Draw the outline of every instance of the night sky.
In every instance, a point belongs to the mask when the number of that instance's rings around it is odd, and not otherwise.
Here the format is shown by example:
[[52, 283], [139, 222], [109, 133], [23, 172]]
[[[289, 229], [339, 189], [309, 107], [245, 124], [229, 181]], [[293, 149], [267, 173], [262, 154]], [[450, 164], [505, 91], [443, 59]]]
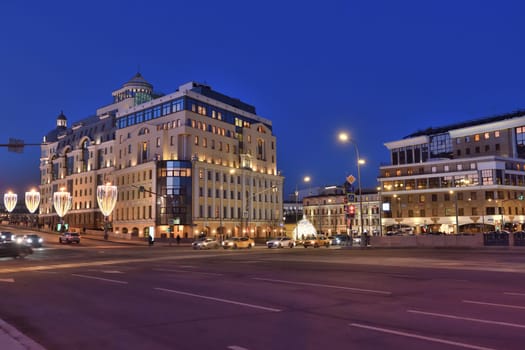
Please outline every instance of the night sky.
[[[350, 133], [366, 163], [361, 169], [363, 187], [375, 188], [380, 164], [389, 162], [389, 154], [383, 143], [400, 139], [416, 131], [525, 109], [525, 28], [523, 24], [525, 1], [470, 1], [466, 0], [414, 1], [214, 1], [21, 1], [3, 2], [0, 17], [1, 54], [0, 59], [1, 143], [7, 143], [10, 137], [21, 139], [28, 143], [39, 143], [46, 132], [55, 127], [56, 118], [63, 109], [69, 124], [94, 114], [97, 108], [111, 103], [111, 92], [119, 88], [138, 71], [160, 92], [170, 93], [188, 81], [207, 82], [213, 89], [256, 106], [258, 115], [272, 120], [278, 148], [278, 168], [285, 177], [286, 195], [297, 187], [341, 184], [348, 174], [357, 174], [354, 148], [337, 142], [337, 133], [343, 129]], [[11, 189], [21, 194], [39, 182], [39, 147], [30, 146], [21, 155], [0, 148], [0, 194]], [[306, 174], [312, 178], [311, 186], [301, 182]]]

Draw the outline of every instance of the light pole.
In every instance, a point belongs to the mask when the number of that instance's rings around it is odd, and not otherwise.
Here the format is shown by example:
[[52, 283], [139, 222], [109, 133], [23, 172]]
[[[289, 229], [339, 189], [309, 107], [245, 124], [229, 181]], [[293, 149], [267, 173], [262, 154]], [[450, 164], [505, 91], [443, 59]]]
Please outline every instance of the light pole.
[[60, 231], [64, 231], [64, 222], [63, 218], [72, 207], [72, 195], [68, 192], [64, 191], [64, 188], [60, 188], [60, 192], [53, 192], [53, 205], [57, 214], [60, 218], [61, 224]]
[[[30, 213], [30, 214], [34, 214], [38, 207], [40, 202], [40, 193], [38, 192], [34, 189], [30, 190], [32, 191], [26, 192], [25, 193], [25, 203], [27, 208]], [[32, 222], [31, 225], [34, 225], [34, 222]]]
[[107, 240], [108, 238], [108, 218], [115, 206], [117, 199], [118, 194], [117, 187], [109, 184], [97, 186], [97, 199], [98, 205], [104, 217], [104, 239]]
[[[360, 232], [362, 236], [364, 234], [363, 227], [363, 214], [362, 197], [361, 178], [360, 169], [360, 165], [365, 163], [360, 158], [359, 154], [359, 150], [357, 144], [351, 139], [347, 133], [343, 132], [339, 134], [339, 140], [342, 142], [347, 142], [351, 143], [354, 147], [356, 155], [357, 170], [358, 174], [357, 178], [358, 182], [359, 206], [360, 213], [359, 214]], [[361, 239], [361, 245], [367, 244], [365, 239]]]
[[456, 225], [455, 232], [457, 234], [459, 234], [459, 226], [458, 207], [458, 198], [457, 191], [450, 190], [450, 194], [454, 195], [455, 209], [455, 221]]
[[377, 187], [377, 188], [379, 200], [379, 209], [378, 207], [379, 213], [379, 235], [382, 236], [382, 193], [380, 185], [379, 187]]

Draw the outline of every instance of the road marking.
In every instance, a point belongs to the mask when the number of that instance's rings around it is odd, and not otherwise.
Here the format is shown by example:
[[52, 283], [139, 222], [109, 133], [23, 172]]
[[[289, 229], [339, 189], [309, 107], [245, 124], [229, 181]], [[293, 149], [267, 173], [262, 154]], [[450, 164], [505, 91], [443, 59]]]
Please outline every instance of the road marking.
[[385, 333], [407, 337], [412, 338], [433, 342], [439, 343], [461, 347], [470, 349], [481, 350], [495, 350], [495, 349], [464, 343], [452, 341], [447, 340], [438, 338], [424, 336], [412, 333], [403, 332], [390, 329], [375, 327], [361, 324], [353, 323], [350, 326], [372, 330]]
[[407, 310], [407, 312], [412, 313], [426, 315], [446, 318], [476, 322], [490, 324], [505, 326], [520, 328], [525, 328], [525, 325], [518, 324], [505, 322], [488, 320], [473, 318], [459, 316], [444, 314], [428, 312], [421, 311], [415, 310]]
[[509, 308], [525, 310], [525, 306], [510, 305], [506, 304], [493, 303], [476, 301], [468, 300], [462, 300], [462, 302], [466, 303], [482, 305]]
[[168, 289], [158, 287], [153, 289], [157, 290], [167, 292], [184, 295], [199, 298], [216, 301], [226, 303], [242, 306], [259, 309], [267, 311], [277, 312], [281, 312], [282, 310], [274, 308], [245, 303], [224, 299], [196, 294]]
[[386, 295], [390, 295], [393, 293], [388, 291], [375, 290], [356, 288], [342, 286], [334, 285], [321, 284], [315, 283], [301, 282], [281, 280], [276, 279], [262, 278], [257, 278], [255, 277], [251, 279], [272, 282], [282, 283], [286, 284], [301, 285], [319, 287], [325, 288], [340, 289], [354, 291], [372, 293]]
[[249, 350], [246, 348], [234, 345], [230, 345], [232, 346], [228, 346], [227, 348], [233, 350]]
[[101, 272], [108, 274], [123, 274], [124, 272], [116, 270], [102, 270]]
[[6, 279], [0, 279], [0, 282], [5, 282], [14, 283], [14, 279], [12, 278], [8, 278]]
[[503, 294], [507, 295], [520, 296], [525, 296], [525, 293], [511, 292], [504, 292]]
[[73, 276], [85, 278], [92, 279], [94, 279], [109, 282], [123, 284], [129, 284], [127, 283], [129, 282], [116, 280], [103, 278], [92, 276], [76, 274], [72, 274]]
[[201, 274], [218, 276], [222, 276], [224, 275], [220, 273], [204, 272], [197, 271], [191, 270], [170, 269], [162, 268], [154, 268], [153, 271], [168, 272], [177, 272], [197, 274]]

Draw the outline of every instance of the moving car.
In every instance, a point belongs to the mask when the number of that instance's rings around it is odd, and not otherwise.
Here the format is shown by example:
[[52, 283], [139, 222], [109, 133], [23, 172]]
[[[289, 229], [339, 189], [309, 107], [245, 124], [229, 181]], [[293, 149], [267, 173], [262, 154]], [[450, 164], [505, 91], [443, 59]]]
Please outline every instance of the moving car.
[[195, 241], [192, 244], [193, 249], [217, 249], [222, 245], [217, 240], [210, 238], [203, 238]]
[[30, 246], [35, 247], [42, 247], [44, 239], [37, 234], [27, 234], [23, 236], [23, 243]]
[[11, 232], [5, 231], [2, 231], [0, 234], [0, 242], [9, 242], [14, 240], [15, 236], [16, 235]]
[[222, 242], [222, 245], [224, 249], [233, 248], [231, 249], [243, 248], [247, 248], [249, 249], [255, 246], [255, 244], [254, 240], [248, 237], [233, 237], [231, 238], [226, 240]]
[[353, 243], [351, 241], [351, 240], [350, 236], [346, 234], [337, 234], [337, 235], [330, 237], [329, 237], [331, 241], [331, 245], [345, 245]]
[[315, 248], [317, 248], [321, 246], [324, 246], [328, 248], [330, 245], [330, 241], [327, 237], [320, 235], [318, 236], [308, 236], [303, 242], [303, 246], [306, 248], [310, 246], [312, 246]]
[[33, 253], [33, 251], [31, 247], [24, 244], [18, 244], [15, 242], [3, 242], [5, 243], [0, 243], [0, 257], [11, 257], [16, 258], [18, 257], [23, 258], [28, 255]]
[[70, 244], [71, 243], [75, 243], [79, 244], [80, 242], [80, 237], [79, 233], [73, 232], [63, 232], [59, 237], [59, 243], [66, 243]]
[[266, 244], [268, 248], [281, 248], [286, 247], [293, 248], [295, 245], [295, 241], [289, 237], [276, 237], [275, 239], [267, 240]]

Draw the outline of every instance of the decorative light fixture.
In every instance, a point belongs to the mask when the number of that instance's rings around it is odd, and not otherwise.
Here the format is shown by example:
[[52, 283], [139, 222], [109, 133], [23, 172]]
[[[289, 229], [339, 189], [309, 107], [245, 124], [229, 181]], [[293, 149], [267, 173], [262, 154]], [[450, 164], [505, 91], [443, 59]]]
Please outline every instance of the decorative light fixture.
[[9, 192], [4, 194], [4, 203], [6, 210], [10, 213], [13, 211], [16, 205], [17, 201], [17, 194], [10, 191]]
[[62, 187], [60, 191], [61, 192], [54, 192], [53, 195], [53, 204], [54, 208], [61, 220], [62, 225], [63, 223], [63, 219], [64, 217], [71, 208], [72, 206], [72, 197], [70, 193], [65, 191]]
[[37, 209], [39, 205], [40, 201], [40, 193], [33, 189], [30, 191], [25, 193], [25, 203], [27, 208], [32, 215]]
[[108, 240], [108, 218], [114, 208], [116, 204], [118, 193], [117, 186], [108, 184], [102, 185], [97, 186], [97, 199], [98, 205], [101, 211], [104, 216], [104, 239]]

